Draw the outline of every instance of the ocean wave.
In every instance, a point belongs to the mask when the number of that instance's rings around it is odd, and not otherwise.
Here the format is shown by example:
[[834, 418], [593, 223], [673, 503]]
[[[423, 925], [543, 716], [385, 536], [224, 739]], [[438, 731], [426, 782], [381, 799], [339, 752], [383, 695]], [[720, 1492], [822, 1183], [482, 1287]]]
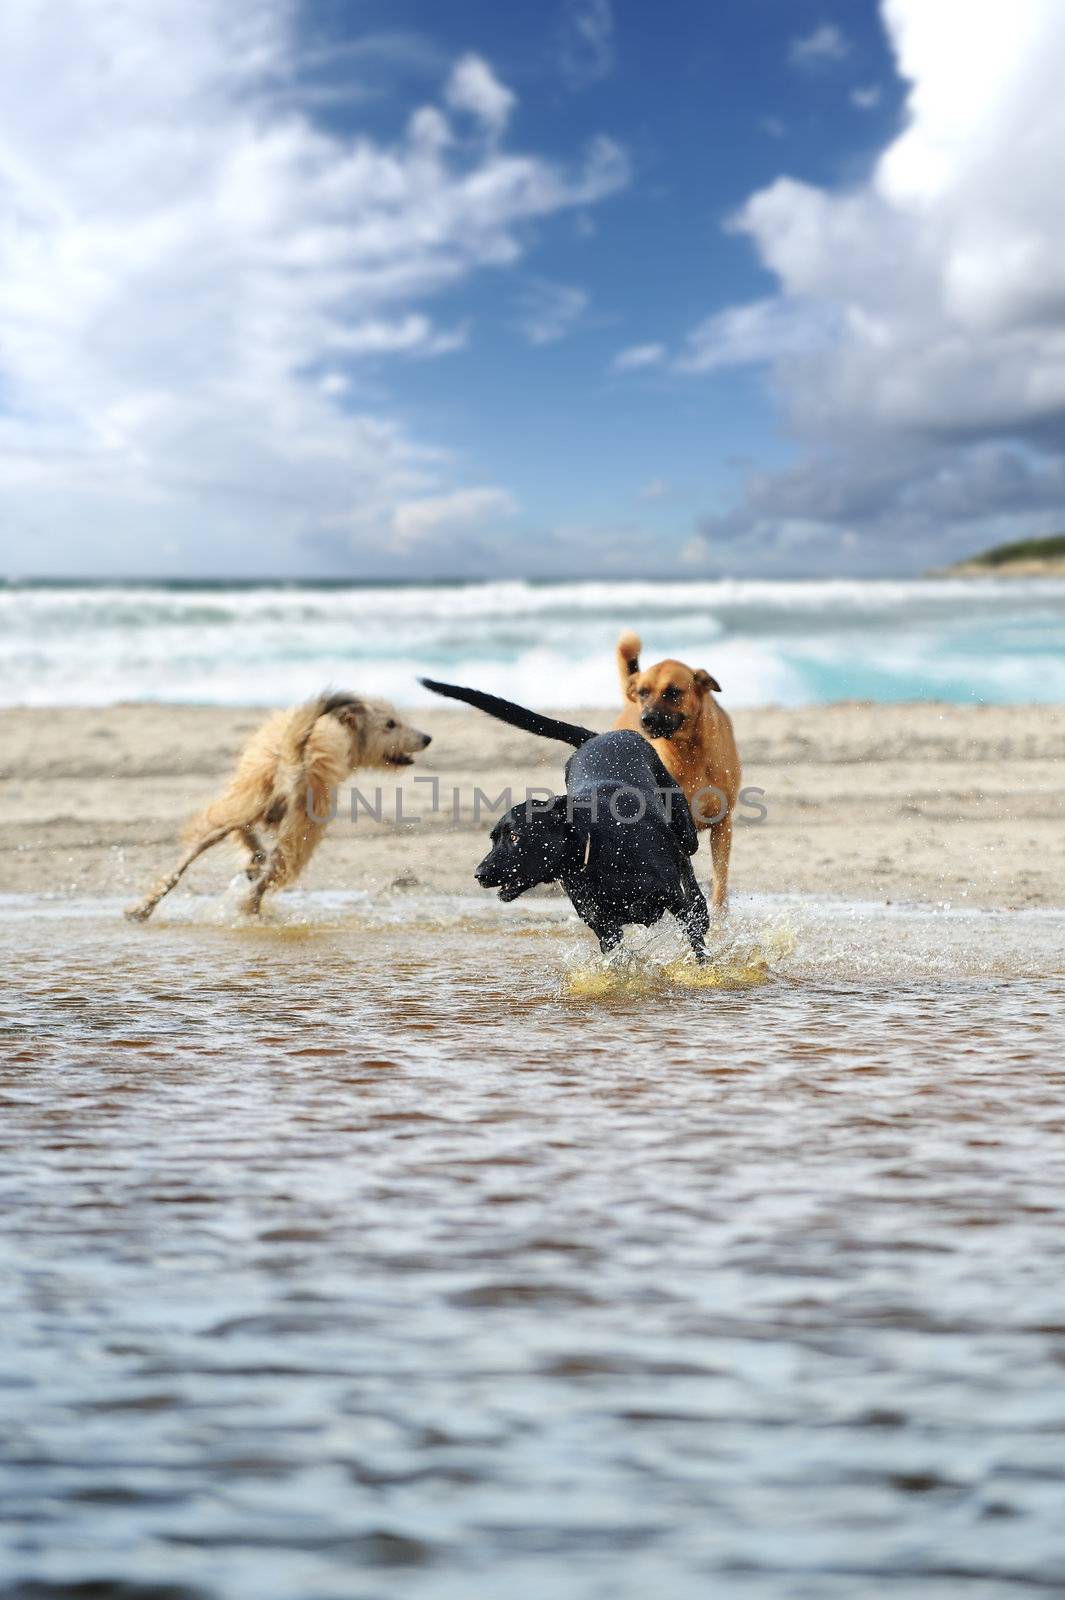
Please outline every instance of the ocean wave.
[[383, 610], [396, 617], [476, 618], [617, 614], [699, 613], [753, 609], [786, 613], [846, 610], [852, 614], [905, 609], [915, 604], [951, 606], [962, 600], [972, 609], [995, 609], [1005, 601], [1065, 603], [1065, 579], [848, 579], [807, 580], [722, 579], [663, 582], [649, 580], [538, 582], [518, 580], [426, 584], [205, 586], [155, 584], [69, 585], [0, 584], [0, 615], [83, 617], [88, 623], [124, 619], [133, 625], [166, 617], [221, 622], [242, 618], [377, 617]]
[[841, 698], [1065, 701], [1065, 583], [1041, 580], [766, 581], [492, 583], [352, 586], [0, 586], [0, 704], [102, 704], [120, 700], [285, 705], [330, 683], [347, 684], [412, 705], [426, 699], [415, 680], [424, 671], [484, 686], [537, 705], [613, 704], [618, 695], [612, 649], [620, 627], [636, 626], [643, 635], [647, 661], [672, 653], [715, 673], [728, 705], [800, 704]]

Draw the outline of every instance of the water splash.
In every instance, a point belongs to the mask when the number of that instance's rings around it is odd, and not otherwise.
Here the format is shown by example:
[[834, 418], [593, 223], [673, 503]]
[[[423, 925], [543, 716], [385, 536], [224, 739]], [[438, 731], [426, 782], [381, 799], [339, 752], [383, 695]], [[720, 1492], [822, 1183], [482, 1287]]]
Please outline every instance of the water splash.
[[782, 925], [765, 929], [754, 937], [739, 931], [723, 936], [705, 964], [698, 964], [688, 951], [680, 954], [655, 948], [663, 940], [653, 938], [644, 946], [631, 945], [611, 956], [589, 962], [584, 954], [567, 967], [560, 982], [560, 997], [597, 1000], [619, 998], [663, 998], [676, 990], [738, 990], [762, 986], [771, 980], [773, 969], [794, 952], [797, 940], [793, 928]]

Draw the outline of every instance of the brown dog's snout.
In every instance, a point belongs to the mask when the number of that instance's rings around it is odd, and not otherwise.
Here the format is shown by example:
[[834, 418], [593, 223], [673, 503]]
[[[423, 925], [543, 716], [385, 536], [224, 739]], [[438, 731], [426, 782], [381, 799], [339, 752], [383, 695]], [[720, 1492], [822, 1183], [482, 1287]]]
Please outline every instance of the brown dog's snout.
[[676, 732], [684, 720], [683, 714], [673, 713], [657, 708], [648, 708], [640, 717], [641, 728], [653, 738], [667, 738]]
[[432, 741], [432, 736], [424, 733], [421, 735], [422, 749], [428, 748]]

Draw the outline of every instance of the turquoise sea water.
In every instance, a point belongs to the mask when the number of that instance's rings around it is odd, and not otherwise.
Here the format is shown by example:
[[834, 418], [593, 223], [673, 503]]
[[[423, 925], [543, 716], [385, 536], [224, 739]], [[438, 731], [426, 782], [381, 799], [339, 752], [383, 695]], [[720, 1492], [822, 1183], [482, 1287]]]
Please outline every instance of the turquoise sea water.
[[501, 582], [438, 584], [141, 584], [0, 586], [0, 704], [98, 704], [141, 699], [229, 704], [285, 704], [332, 681], [413, 704], [424, 698], [415, 680], [424, 671], [484, 686], [539, 705], [611, 704], [617, 694], [612, 645], [621, 627], [636, 627], [644, 637], [646, 661], [673, 654], [715, 673], [728, 705], [797, 705], [848, 699], [1008, 703], [1065, 701], [1065, 580], [840, 580], [799, 582], [739, 580], [676, 582]]

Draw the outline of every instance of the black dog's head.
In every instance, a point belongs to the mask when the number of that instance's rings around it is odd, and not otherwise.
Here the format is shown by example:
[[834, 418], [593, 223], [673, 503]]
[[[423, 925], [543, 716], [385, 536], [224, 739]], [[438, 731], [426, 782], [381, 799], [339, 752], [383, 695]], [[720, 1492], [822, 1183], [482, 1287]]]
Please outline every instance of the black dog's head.
[[482, 887], [499, 889], [499, 898], [507, 903], [539, 884], [553, 882], [560, 876], [575, 848], [576, 830], [568, 815], [565, 797], [559, 797], [549, 805], [526, 803], [514, 807], [497, 822], [491, 833], [492, 848], [475, 870], [475, 877]]

